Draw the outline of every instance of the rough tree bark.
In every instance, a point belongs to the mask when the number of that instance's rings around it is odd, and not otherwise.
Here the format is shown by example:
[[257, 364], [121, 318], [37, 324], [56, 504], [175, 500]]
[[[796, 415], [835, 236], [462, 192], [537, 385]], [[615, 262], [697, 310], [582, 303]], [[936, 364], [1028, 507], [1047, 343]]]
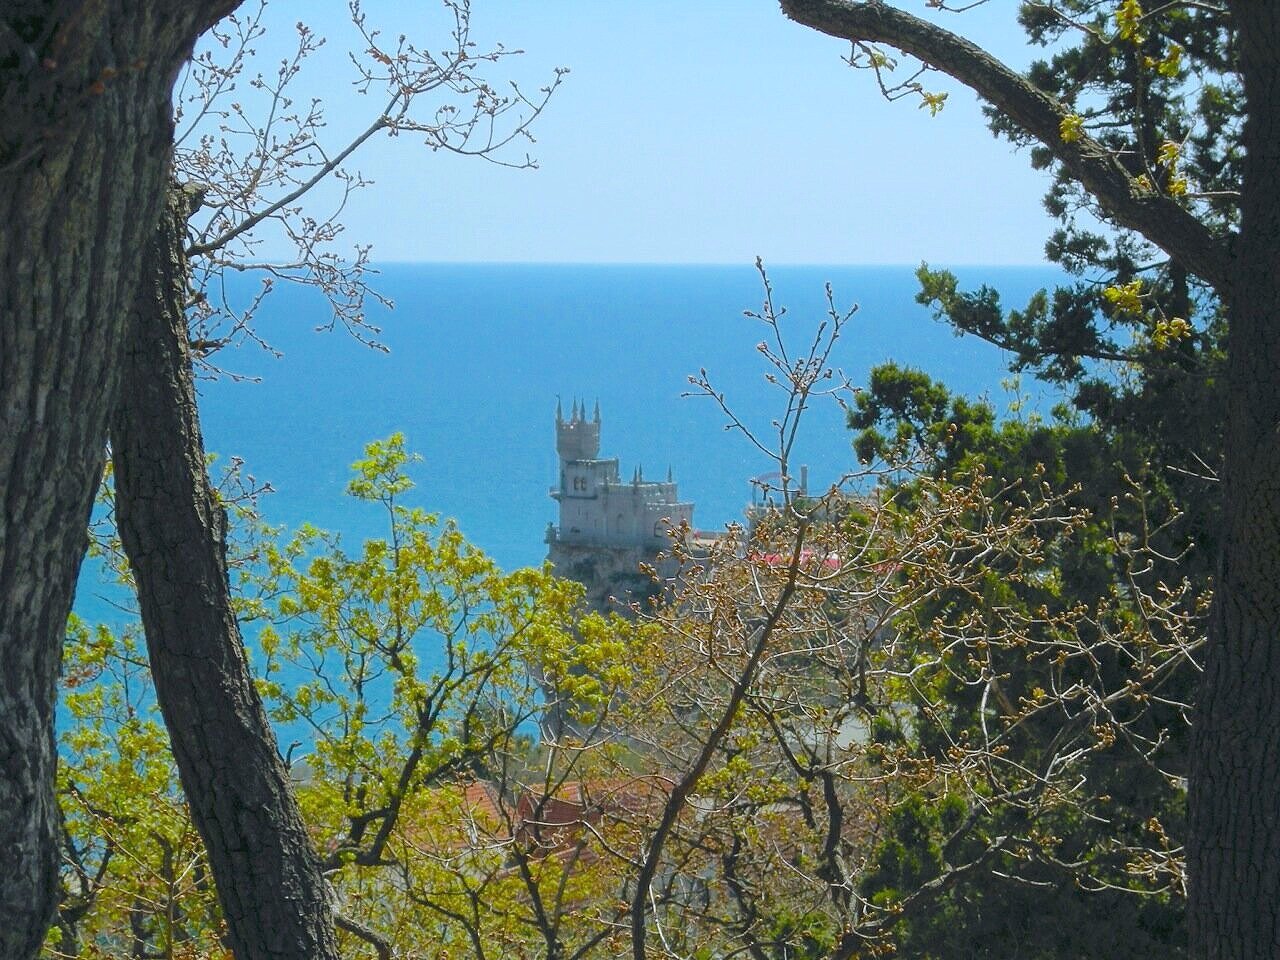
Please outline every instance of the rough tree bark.
[[1223, 471], [1225, 534], [1193, 735], [1189, 812], [1190, 936], [1196, 960], [1258, 960], [1280, 956], [1280, 6], [1263, 0], [1230, 3], [1237, 31], [1247, 106], [1240, 234], [1236, 239], [1228, 350], [1228, 420]]
[[291, 783], [249, 671], [231, 598], [226, 557], [226, 515], [207, 477], [189, 350], [185, 310], [188, 286], [186, 223], [198, 203], [194, 190], [174, 190], [144, 262], [147, 274], [126, 334], [119, 402], [111, 424], [118, 525], [135, 577], [154, 682], [193, 819], [205, 843], [233, 951], [241, 960], [320, 960], [338, 957], [332, 902], [292, 792]]
[[1228, 421], [1225, 459], [1221, 475], [1226, 529], [1192, 736], [1188, 839], [1190, 947], [1196, 960], [1258, 960], [1280, 956], [1280, 385], [1280, 52], [1280, 5], [1270, 0], [1230, 0], [1247, 102], [1240, 233], [1232, 238], [1214, 237], [1183, 208], [1134, 182], [1101, 146], [1087, 137], [1067, 144], [1058, 133], [1065, 109], [973, 43], [878, 0], [782, 0], [783, 12], [796, 21], [841, 39], [884, 43], [912, 55], [967, 85], [1046, 146], [1120, 224], [1136, 230], [1214, 288], [1228, 307]]
[[0, 239], [0, 664], [0, 952], [5, 959], [35, 956], [54, 912], [56, 887], [54, 706], [60, 651], [86, 537], [87, 520], [103, 464], [107, 417], [115, 393], [122, 324], [139, 277], [139, 251], [153, 228], [165, 185], [171, 136], [171, 89], [176, 72], [198, 34], [236, 5], [237, 0], [195, 2], [7, 0], [0, 9]]

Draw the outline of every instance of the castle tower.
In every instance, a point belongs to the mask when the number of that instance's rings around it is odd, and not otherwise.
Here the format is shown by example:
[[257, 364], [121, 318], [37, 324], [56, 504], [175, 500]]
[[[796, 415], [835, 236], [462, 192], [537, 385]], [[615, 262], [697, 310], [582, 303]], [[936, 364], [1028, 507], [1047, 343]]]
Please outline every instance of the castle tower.
[[600, 443], [600, 413], [597, 401], [592, 420], [586, 420], [585, 402], [580, 406], [576, 398], [573, 402], [570, 419], [564, 420], [561, 402], [557, 400], [556, 423], [557, 451], [562, 464], [571, 461], [590, 461], [598, 458]]

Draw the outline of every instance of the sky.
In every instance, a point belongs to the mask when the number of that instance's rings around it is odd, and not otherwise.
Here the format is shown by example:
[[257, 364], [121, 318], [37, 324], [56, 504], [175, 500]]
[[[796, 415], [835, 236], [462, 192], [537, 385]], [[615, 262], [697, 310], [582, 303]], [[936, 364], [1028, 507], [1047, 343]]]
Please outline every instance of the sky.
[[[373, 258], [382, 261], [749, 263], [758, 255], [773, 264], [1040, 264], [1051, 224], [1041, 205], [1048, 174], [1031, 170], [1027, 157], [988, 133], [973, 95], [945, 77], [931, 76], [928, 87], [950, 94], [945, 109], [933, 117], [910, 101], [885, 102], [871, 75], [842, 63], [849, 46], [792, 23], [768, 0], [473, 0], [472, 36], [482, 49], [497, 42], [526, 52], [486, 68], [496, 86], [514, 79], [532, 93], [561, 66], [571, 69], [535, 126], [536, 143], [515, 148], [506, 159], [520, 160], [526, 148], [538, 163], [537, 170], [513, 170], [477, 159], [430, 152], [413, 135], [370, 141], [348, 165], [375, 182], [346, 204], [344, 243], [373, 243]], [[286, 51], [300, 17], [328, 40], [296, 82], [295, 97], [324, 100], [331, 151], [372, 117], [377, 101], [356, 93], [347, 51], [360, 45], [341, 3], [275, 0], [264, 19], [271, 33], [256, 48], [266, 67]], [[1014, 0], [995, 0], [944, 21], [1017, 66], [1031, 57], [1013, 20]], [[425, 0], [366, 0], [367, 19], [389, 37], [404, 32], [433, 49], [444, 45], [438, 3]], [[900, 0], [905, 8], [925, 15], [925, 0]]]

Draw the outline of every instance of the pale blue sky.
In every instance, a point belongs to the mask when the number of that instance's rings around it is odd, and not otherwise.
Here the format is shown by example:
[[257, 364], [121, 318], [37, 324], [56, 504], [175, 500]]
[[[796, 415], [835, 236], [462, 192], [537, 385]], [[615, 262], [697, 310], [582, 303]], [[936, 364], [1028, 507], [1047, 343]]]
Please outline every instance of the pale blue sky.
[[[350, 241], [371, 242], [378, 260], [748, 263], [758, 254], [771, 263], [1038, 263], [1051, 225], [1040, 204], [1048, 178], [987, 132], [972, 95], [941, 77], [929, 85], [952, 92], [945, 111], [933, 118], [910, 102], [885, 103], [870, 76], [841, 63], [848, 46], [786, 21], [772, 0], [474, 0], [473, 36], [483, 46], [494, 39], [528, 53], [493, 70], [496, 78], [515, 76], [532, 90], [560, 64], [572, 70], [536, 127], [538, 171], [513, 171], [475, 160], [430, 153], [409, 137], [369, 144], [353, 165], [378, 183], [353, 200], [344, 215]], [[353, 43], [343, 3], [277, 0], [268, 15], [276, 39], [287, 42], [299, 17], [331, 38], [297, 92], [325, 98], [334, 136], [363, 125], [373, 101], [354, 95], [343, 51]], [[1030, 58], [1013, 21], [1015, 0], [996, 0], [947, 22], [1018, 64]], [[367, 0], [368, 17], [390, 34], [422, 35], [438, 7], [430, 1]], [[924, 0], [901, 0], [908, 9], [924, 13]], [[270, 57], [275, 43], [263, 43], [259, 51]]]

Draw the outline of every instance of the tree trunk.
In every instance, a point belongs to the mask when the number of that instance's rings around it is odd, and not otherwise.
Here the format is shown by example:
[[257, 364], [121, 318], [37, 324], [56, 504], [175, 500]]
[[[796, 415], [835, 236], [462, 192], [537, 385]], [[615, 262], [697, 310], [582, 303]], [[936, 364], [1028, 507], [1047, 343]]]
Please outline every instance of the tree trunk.
[[313, 960], [338, 957], [332, 904], [248, 666], [231, 600], [225, 553], [226, 515], [207, 477], [189, 352], [184, 304], [188, 291], [185, 224], [197, 204], [191, 191], [174, 190], [146, 260], [147, 276], [126, 336], [120, 400], [111, 428], [119, 529], [135, 576], [155, 687], [194, 821], [205, 843], [233, 951], [242, 960]]
[[1280, 413], [1280, 6], [1254, 0], [1233, 3], [1247, 100], [1241, 232], [1235, 246], [1235, 273], [1230, 308], [1228, 425], [1223, 476], [1226, 532], [1194, 729], [1190, 790], [1189, 915], [1192, 956], [1199, 960], [1256, 959], [1280, 957]]
[[168, 172], [173, 78], [196, 36], [236, 2], [173, 3], [109, 0], [88, 4], [5, 0], [0, 13], [0, 362], [0, 695], [0, 957], [34, 957], [52, 918], [57, 884], [54, 713], [61, 644], [85, 545], [89, 510], [101, 476], [108, 414], [114, 397], [121, 332], [140, 272], [137, 253], [152, 231]]

